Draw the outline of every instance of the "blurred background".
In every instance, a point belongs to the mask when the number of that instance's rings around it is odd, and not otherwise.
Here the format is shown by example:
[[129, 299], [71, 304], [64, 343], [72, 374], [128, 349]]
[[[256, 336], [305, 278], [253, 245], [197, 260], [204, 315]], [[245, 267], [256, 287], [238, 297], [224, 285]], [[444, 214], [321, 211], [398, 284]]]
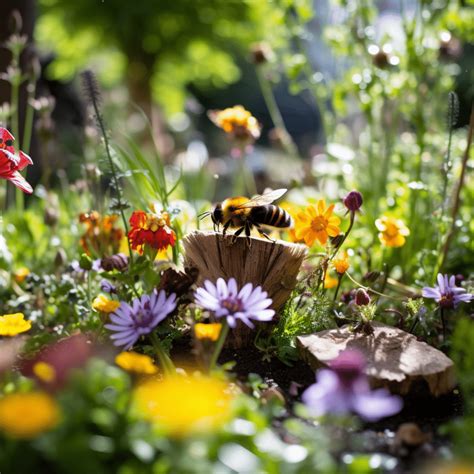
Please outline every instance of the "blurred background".
[[[324, 154], [330, 152], [347, 164], [368, 120], [347, 84], [348, 73], [356, 64], [367, 76], [380, 67], [382, 83], [393, 79], [403, 69], [413, 73], [419, 87], [429, 87], [433, 80], [444, 81], [443, 89], [453, 88], [458, 94], [461, 109], [457, 127], [467, 124], [474, 92], [472, 42], [472, 6], [467, 2], [384, 1], [368, 2], [317, 0], [198, 0], [191, 2], [184, 0], [145, 2], [82, 0], [78, 2], [63, 0], [2, 0], [0, 40], [4, 45], [12, 34], [24, 36], [27, 43], [21, 53], [20, 66], [25, 77], [20, 86], [20, 128], [24, 122], [26, 103], [36, 99], [31, 153], [37, 166], [29, 168], [29, 179], [34, 183], [57, 183], [57, 170], [64, 170], [72, 181], [81, 176], [90, 128], [78, 77], [80, 70], [90, 68], [97, 74], [106, 96], [106, 119], [116, 135], [145, 136], [146, 116], [151, 122], [154, 139], [161, 154], [168, 162], [177, 159], [186, 171], [197, 170], [211, 159], [210, 172], [222, 176], [232, 173], [232, 162], [227, 160], [229, 145], [224, 136], [208, 119], [207, 111], [241, 104], [253, 113], [262, 125], [262, 137], [247, 159], [256, 176], [271, 174], [275, 180], [288, 179], [309, 181], [331, 172], [331, 167], [325, 165]], [[408, 43], [406, 22], [422, 14], [426, 32], [421, 45]], [[422, 70], [425, 64], [406, 64], [410, 47], [427, 50], [433, 70]], [[282, 146], [281, 128], [270, 108], [274, 97], [284, 124], [296, 148]], [[4, 75], [0, 83], [0, 104], [9, 104], [12, 93], [10, 79]], [[11, 49], [3, 47], [0, 56], [0, 71], [7, 72], [12, 59]], [[345, 147], [325, 146], [334, 141], [341, 124], [345, 127]], [[443, 73], [432, 60], [450, 63]], [[386, 83], [386, 95], [396, 86]], [[35, 82], [33, 95], [28, 89]], [[9, 123], [4, 112], [3, 122]]]

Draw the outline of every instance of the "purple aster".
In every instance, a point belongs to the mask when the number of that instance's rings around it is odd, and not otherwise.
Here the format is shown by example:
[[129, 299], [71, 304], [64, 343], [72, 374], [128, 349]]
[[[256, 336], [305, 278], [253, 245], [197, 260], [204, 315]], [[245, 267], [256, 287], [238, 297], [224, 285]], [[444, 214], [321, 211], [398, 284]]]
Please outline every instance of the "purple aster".
[[439, 273], [437, 276], [437, 284], [433, 287], [424, 287], [422, 290], [422, 296], [426, 298], [432, 298], [439, 304], [441, 308], [445, 308], [449, 309], [454, 308], [461, 302], [469, 303], [472, 299], [473, 295], [469, 293], [463, 288], [456, 286], [456, 278], [454, 275], [450, 276]]
[[268, 309], [272, 302], [267, 293], [259, 286], [253, 288], [252, 284], [248, 283], [242, 287], [239, 292], [236, 280], [232, 278], [226, 283], [224, 279], [219, 278], [215, 285], [207, 280], [204, 283], [204, 287], [198, 288], [195, 293], [195, 300], [198, 305], [214, 313], [217, 318], [221, 318], [225, 317], [228, 325], [234, 329], [239, 319], [250, 328], [254, 327], [251, 319], [258, 321], [270, 321], [276, 312], [272, 309]]
[[110, 336], [116, 346], [124, 346], [124, 350], [130, 349], [142, 335], [148, 334], [176, 308], [176, 296], [173, 292], [168, 298], [162, 289], [159, 293], [155, 291], [150, 295], [144, 295], [139, 298], [135, 298], [130, 305], [122, 301], [120, 306], [115, 312], [110, 315], [111, 324], [106, 324], [105, 327], [115, 333]]
[[402, 401], [400, 397], [390, 395], [385, 389], [371, 390], [364, 370], [366, 361], [360, 352], [352, 350], [346, 350], [329, 364], [329, 369], [319, 370], [317, 374], [317, 382], [309, 387], [302, 395], [302, 400], [308, 407], [312, 415], [319, 416], [330, 413], [340, 415], [353, 412], [368, 421], [376, 421], [381, 418], [393, 415], [399, 412], [402, 407]]

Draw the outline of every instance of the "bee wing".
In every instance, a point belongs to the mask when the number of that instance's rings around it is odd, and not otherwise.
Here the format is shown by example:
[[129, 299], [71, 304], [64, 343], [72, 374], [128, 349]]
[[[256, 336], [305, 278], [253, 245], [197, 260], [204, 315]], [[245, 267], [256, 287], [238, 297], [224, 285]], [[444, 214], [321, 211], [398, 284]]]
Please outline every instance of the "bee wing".
[[281, 188], [283, 189], [279, 189], [267, 192], [262, 195], [258, 195], [254, 196], [246, 202], [237, 207], [240, 209], [245, 208], [249, 208], [253, 207], [262, 206], [270, 204], [285, 194], [287, 190], [286, 188]]

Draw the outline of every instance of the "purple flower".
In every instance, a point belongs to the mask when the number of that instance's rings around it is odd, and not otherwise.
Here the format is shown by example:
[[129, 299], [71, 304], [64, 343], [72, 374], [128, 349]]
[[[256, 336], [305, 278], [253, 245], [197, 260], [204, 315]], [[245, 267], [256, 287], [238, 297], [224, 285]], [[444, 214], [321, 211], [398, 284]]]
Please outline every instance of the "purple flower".
[[106, 324], [105, 327], [115, 333], [110, 336], [116, 346], [124, 346], [124, 350], [130, 349], [142, 335], [148, 334], [176, 308], [176, 296], [173, 292], [168, 298], [162, 289], [159, 293], [155, 291], [150, 295], [144, 295], [139, 298], [135, 298], [130, 305], [123, 301], [120, 306], [110, 317], [113, 324]]
[[214, 286], [208, 279], [204, 283], [204, 288], [198, 288], [195, 293], [195, 300], [198, 305], [213, 312], [217, 318], [221, 318], [225, 317], [228, 324], [231, 328], [235, 327], [238, 319], [251, 328], [255, 327], [251, 321], [251, 319], [258, 321], [270, 321], [276, 312], [272, 309], [268, 309], [272, 302], [267, 293], [260, 286], [253, 288], [252, 283], [246, 283], [239, 292], [236, 280], [232, 278], [226, 283], [224, 279], [219, 278]]
[[422, 296], [426, 298], [432, 298], [439, 304], [441, 308], [445, 308], [449, 309], [454, 308], [461, 302], [469, 303], [472, 299], [473, 295], [469, 293], [463, 288], [456, 286], [455, 282], [456, 278], [454, 275], [450, 276], [439, 273], [437, 276], [437, 282], [438, 284], [433, 287], [424, 287], [422, 290]]
[[308, 407], [312, 415], [319, 416], [329, 413], [340, 415], [352, 412], [357, 414], [362, 418], [368, 421], [376, 421], [381, 418], [393, 415], [399, 412], [402, 407], [402, 401], [400, 397], [390, 395], [385, 389], [371, 391], [367, 377], [364, 372], [365, 364], [364, 358], [360, 352], [352, 350], [346, 350], [330, 363], [329, 369], [319, 370], [317, 374], [317, 382], [309, 387], [302, 395], [302, 400]]

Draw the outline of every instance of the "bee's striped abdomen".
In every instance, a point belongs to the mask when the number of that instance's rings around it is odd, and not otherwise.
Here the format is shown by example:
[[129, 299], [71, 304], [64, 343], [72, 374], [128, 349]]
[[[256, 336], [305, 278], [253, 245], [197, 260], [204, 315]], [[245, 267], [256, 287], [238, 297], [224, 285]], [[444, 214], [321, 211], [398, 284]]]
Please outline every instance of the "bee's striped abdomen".
[[264, 225], [281, 228], [285, 228], [290, 227], [292, 223], [291, 216], [283, 209], [275, 205], [267, 205], [253, 208], [251, 214], [252, 219], [259, 224]]

